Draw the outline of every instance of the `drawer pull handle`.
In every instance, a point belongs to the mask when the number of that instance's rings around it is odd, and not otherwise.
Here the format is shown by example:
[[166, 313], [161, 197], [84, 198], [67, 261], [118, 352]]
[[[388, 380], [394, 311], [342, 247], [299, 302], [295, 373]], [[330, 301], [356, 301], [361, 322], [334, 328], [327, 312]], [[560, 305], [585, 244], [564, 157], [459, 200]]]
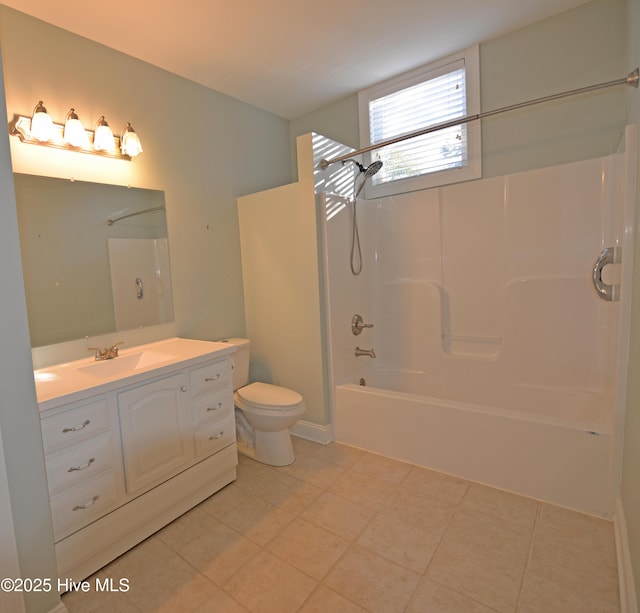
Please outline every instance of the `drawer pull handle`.
[[222, 431], [218, 433], [219, 434], [209, 436], [209, 440], [216, 440], [222, 438], [224, 435], [224, 431]]
[[222, 408], [223, 404], [221, 401], [214, 406], [210, 407], [207, 407], [207, 412], [211, 412], [216, 411]]
[[87, 509], [88, 508], [95, 504], [95, 502], [99, 499], [99, 495], [95, 495], [92, 499], [83, 504], [74, 506], [72, 510], [74, 511]]
[[180, 388], [180, 389], [182, 392], [186, 392], [188, 391], [188, 387], [186, 385], [182, 385]]
[[62, 433], [65, 433], [79, 431], [83, 429], [91, 423], [89, 419], [87, 419], [79, 426], [69, 427], [65, 427], [62, 431]]
[[95, 458], [91, 457], [85, 465], [77, 466], [73, 466], [68, 469], [69, 474], [70, 473], [76, 471], [80, 471], [84, 470], [90, 466], [94, 461], [95, 463]]
[[205, 382], [210, 382], [218, 380], [220, 377], [221, 376], [220, 373], [218, 373], [213, 377], [209, 377], [205, 378]]

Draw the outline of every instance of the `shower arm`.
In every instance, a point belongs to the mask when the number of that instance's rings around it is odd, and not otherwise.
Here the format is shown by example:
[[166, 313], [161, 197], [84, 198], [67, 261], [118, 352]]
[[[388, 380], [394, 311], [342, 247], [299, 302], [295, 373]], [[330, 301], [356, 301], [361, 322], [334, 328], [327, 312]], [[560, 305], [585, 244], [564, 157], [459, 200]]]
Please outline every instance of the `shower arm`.
[[571, 90], [518, 103], [492, 110], [471, 115], [437, 124], [391, 139], [377, 143], [329, 160], [322, 159], [319, 165], [321, 170], [326, 170], [331, 164], [390, 145], [437, 131], [464, 124], [487, 117], [511, 111], [546, 102], [552, 101], [571, 96], [590, 92], [619, 85], [625, 85], [638, 88], [640, 77], [639, 67], [623, 78]]

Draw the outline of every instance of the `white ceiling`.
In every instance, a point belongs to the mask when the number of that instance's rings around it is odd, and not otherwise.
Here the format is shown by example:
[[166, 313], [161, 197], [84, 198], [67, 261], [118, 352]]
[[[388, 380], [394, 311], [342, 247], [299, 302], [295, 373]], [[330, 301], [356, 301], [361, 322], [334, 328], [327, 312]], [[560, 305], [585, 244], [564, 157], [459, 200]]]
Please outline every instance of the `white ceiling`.
[[83, 0], [1, 0], [6, 5], [286, 118], [293, 119], [368, 86], [459, 50], [585, 3], [587, 0], [183, 0], [110, 0], [106, 3]]

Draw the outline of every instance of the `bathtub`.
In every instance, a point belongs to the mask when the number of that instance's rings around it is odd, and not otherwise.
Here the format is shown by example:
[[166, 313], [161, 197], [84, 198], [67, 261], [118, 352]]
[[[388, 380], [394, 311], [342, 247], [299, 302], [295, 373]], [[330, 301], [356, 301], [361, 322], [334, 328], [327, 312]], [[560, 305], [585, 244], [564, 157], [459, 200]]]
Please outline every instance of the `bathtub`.
[[430, 378], [423, 372], [380, 367], [372, 367], [361, 371], [351, 380], [336, 386], [334, 401], [334, 434], [336, 441], [449, 474], [595, 515], [610, 517], [614, 510], [611, 473], [611, 452], [612, 434], [604, 395], [595, 392], [527, 385], [507, 384], [485, 378], [465, 378], [464, 387], [442, 375]]

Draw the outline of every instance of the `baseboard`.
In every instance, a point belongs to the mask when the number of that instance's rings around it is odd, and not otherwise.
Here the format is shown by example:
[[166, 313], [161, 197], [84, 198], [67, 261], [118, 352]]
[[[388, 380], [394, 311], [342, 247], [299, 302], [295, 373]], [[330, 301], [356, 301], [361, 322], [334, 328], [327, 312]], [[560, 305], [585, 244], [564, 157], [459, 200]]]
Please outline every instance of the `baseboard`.
[[330, 425], [319, 425], [311, 422], [300, 420], [289, 430], [293, 435], [307, 440], [325, 445], [326, 445], [334, 441], [332, 426]]
[[614, 524], [619, 580], [621, 613], [638, 613], [638, 604], [635, 589], [635, 584], [632, 569], [626, 521], [622, 500], [618, 496], [614, 520]]
[[52, 609], [49, 610], [49, 613], [68, 613], [68, 610], [65, 605], [61, 602], [58, 605]]

